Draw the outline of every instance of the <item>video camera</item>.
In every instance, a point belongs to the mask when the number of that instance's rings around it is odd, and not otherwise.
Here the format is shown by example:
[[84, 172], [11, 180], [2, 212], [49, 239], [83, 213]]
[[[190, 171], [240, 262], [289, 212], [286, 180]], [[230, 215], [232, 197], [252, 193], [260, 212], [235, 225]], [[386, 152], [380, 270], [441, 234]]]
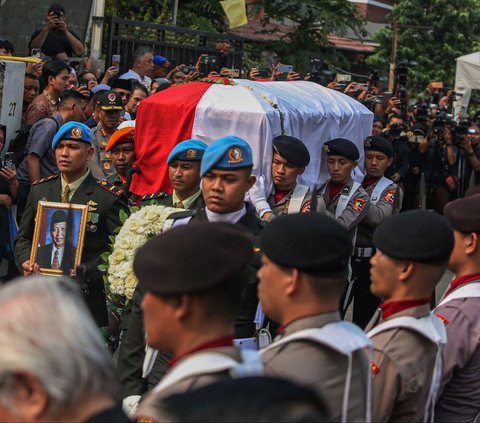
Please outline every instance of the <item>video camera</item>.
[[310, 81], [323, 85], [326, 85], [332, 77], [333, 72], [328, 69], [328, 65], [325, 63], [323, 59], [319, 58], [315, 58], [310, 60], [310, 67], [309, 71], [310, 75]]

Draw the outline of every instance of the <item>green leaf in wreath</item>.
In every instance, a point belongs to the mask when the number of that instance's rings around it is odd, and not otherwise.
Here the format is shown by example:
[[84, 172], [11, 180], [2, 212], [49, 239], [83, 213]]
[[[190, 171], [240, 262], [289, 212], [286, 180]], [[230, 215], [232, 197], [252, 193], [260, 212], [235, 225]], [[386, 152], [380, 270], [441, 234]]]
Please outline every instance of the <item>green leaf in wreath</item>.
[[106, 272], [107, 268], [108, 267], [104, 264], [101, 264], [97, 266], [98, 270], [100, 270], [102, 272]]
[[126, 210], [120, 209], [119, 215], [120, 221], [123, 224], [127, 220], [129, 216], [125, 211]]

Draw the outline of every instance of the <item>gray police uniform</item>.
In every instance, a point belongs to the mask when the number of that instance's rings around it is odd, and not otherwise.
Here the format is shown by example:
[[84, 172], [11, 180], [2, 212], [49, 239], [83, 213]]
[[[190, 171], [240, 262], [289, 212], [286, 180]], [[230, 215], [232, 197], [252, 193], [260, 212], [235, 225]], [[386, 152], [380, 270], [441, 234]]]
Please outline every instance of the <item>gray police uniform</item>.
[[[275, 196], [276, 195], [272, 194], [268, 197], [267, 201], [271, 208], [274, 215], [277, 216], [288, 214], [292, 212], [290, 208], [292, 204], [292, 198], [294, 195], [295, 188], [289, 192], [281, 199], [277, 202], [275, 202]], [[295, 206], [296, 209], [293, 212], [295, 213], [302, 212], [300, 213], [310, 212], [311, 198], [311, 194], [309, 189], [305, 186], [306, 190], [305, 193], [299, 198], [298, 205]]]
[[[349, 230], [353, 240], [354, 239], [360, 222], [367, 216], [369, 204], [369, 196], [359, 183], [354, 182], [350, 177], [342, 189], [342, 190], [331, 198], [329, 195], [329, 183], [322, 189], [318, 190], [318, 196], [323, 198], [324, 205], [321, 200], [317, 206], [317, 210], [335, 219]], [[338, 214], [338, 209], [345, 200], [346, 203], [342, 212]]]
[[354, 292], [353, 322], [363, 328], [366, 326], [380, 302], [380, 299], [371, 294], [370, 287], [370, 258], [374, 255], [373, 234], [377, 226], [394, 214], [399, 212], [401, 205], [401, 197], [398, 186], [393, 182], [383, 177], [364, 188], [369, 196], [369, 205], [366, 217], [361, 222], [358, 227], [356, 241], [352, 256], [352, 275], [355, 280]]
[[[346, 421], [365, 421], [367, 410], [367, 392], [365, 388], [368, 384], [370, 361], [365, 351], [361, 349], [352, 353], [351, 375], [348, 374], [349, 361], [347, 356], [325, 345], [305, 339], [298, 339], [276, 346], [277, 341], [306, 329], [313, 328], [321, 328], [325, 326], [338, 324], [341, 320], [339, 312], [334, 312], [302, 318], [294, 321], [286, 327], [281, 336], [262, 354], [262, 358], [266, 375], [285, 378], [315, 390], [321, 398], [325, 399], [332, 421], [341, 421], [344, 394], [349, 396]], [[345, 392], [347, 377], [351, 377], [349, 391]]]

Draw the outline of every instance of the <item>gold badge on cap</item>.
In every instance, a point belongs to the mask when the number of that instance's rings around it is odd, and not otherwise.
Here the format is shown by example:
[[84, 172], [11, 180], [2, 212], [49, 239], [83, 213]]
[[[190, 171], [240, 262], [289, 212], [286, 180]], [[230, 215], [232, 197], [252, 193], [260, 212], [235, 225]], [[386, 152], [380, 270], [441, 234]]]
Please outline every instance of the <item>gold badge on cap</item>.
[[331, 152], [330, 151], [330, 149], [328, 145], [324, 144], [323, 147], [323, 151], [325, 151], [327, 153]]
[[185, 154], [186, 158], [191, 159], [193, 159], [197, 157], [197, 150], [195, 149], [188, 149]]
[[365, 142], [364, 146], [368, 148], [371, 147], [372, 139], [369, 137], [368, 137]]
[[110, 164], [109, 162], [105, 162], [104, 161], [103, 166], [105, 170], [109, 170], [110, 168]]
[[232, 147], [228, 152], [229, 161], [227, 162], [230, 164], [234, 164], [239, 163], [243, 161], [243, 157], [241, 149], [237, 147]]
[[114, 102], [116, 99], [116, 94], [112, 92], [110, 93], [109, 93], [107, 97], [109, 98], [107, 99], [111, 102]]
[[71, 131], [71, 138], [74, 139], [81, 139], [82, 137], [82, 132], [81, 128], [77, 127], [73, 127]]

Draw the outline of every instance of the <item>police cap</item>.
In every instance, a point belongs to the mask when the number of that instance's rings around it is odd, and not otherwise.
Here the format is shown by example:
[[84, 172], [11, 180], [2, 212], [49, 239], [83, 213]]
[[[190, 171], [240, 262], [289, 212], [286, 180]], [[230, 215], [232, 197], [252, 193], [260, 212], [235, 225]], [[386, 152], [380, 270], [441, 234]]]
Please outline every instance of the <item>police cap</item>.
[[227, 286], [230, 279], [246, 268], [253, 256], [253, 244], [251, 236], [242, 227], [228, 223], [194, 222], [188, 225], [175, 227], [151, 239], [139, 248], [134, 258], [133, 269], [139, 281], [139, 285], [143, 290], [159, 295], [175, 295], [201, 292], [216, 287]]
[[366, 138], [364, 145], [364, 149], [372, 151], [378, 151], [386, 155], [390, 158], [393, 157], [393, 148], [390, 142], [383, 137], [379, 136], [370, 136]]
[[310, 160], [310, 155], [308, 150], [304, 143], [299, 139], [292, 136], [284, 135], [279, 136], [275, 137], [272, 144], [275, 152], [286, 160], [293, 165], [297, 167], [305, 167], [309, 164]]
[[381, 252], [390, 257], [395, 259], [429, 263], [437, 263], [446, 261], [449, 259], [453, 246], [454, 241], [452, 228], [448, 221], [442, 216], [432, 211], [420, 210], [411, 210], [393, 216], [388, 219], [376, 229], [373, 239], [374, 244]]
[[476, 232], [480, 232], [480, 194], [477, 193], [464, 198], [455, 200], [447, 204], [444, 210], [444, 215], [448, 220], [454, 229], [460, 232], [467, 233]]
[[337, 138], [324, 143], [323, 149], [328, 156], [332, 155], [336, 155], [345, 157], [353, 161], [357, 161], [360, 155], [357, 146], [351, 141], [347, 139], [341, 138]]
[[279, 216], [266, 226], [261, 235], [261, 247], [267, 257], [278, 265], [290, 268], [295, 268], [301, 271], [314, 276], [334, 276], [346, 272], [352, 249], [352, 241], [348, 231], [340, 224], [331, 218], [317, 213], [303, 213]]

